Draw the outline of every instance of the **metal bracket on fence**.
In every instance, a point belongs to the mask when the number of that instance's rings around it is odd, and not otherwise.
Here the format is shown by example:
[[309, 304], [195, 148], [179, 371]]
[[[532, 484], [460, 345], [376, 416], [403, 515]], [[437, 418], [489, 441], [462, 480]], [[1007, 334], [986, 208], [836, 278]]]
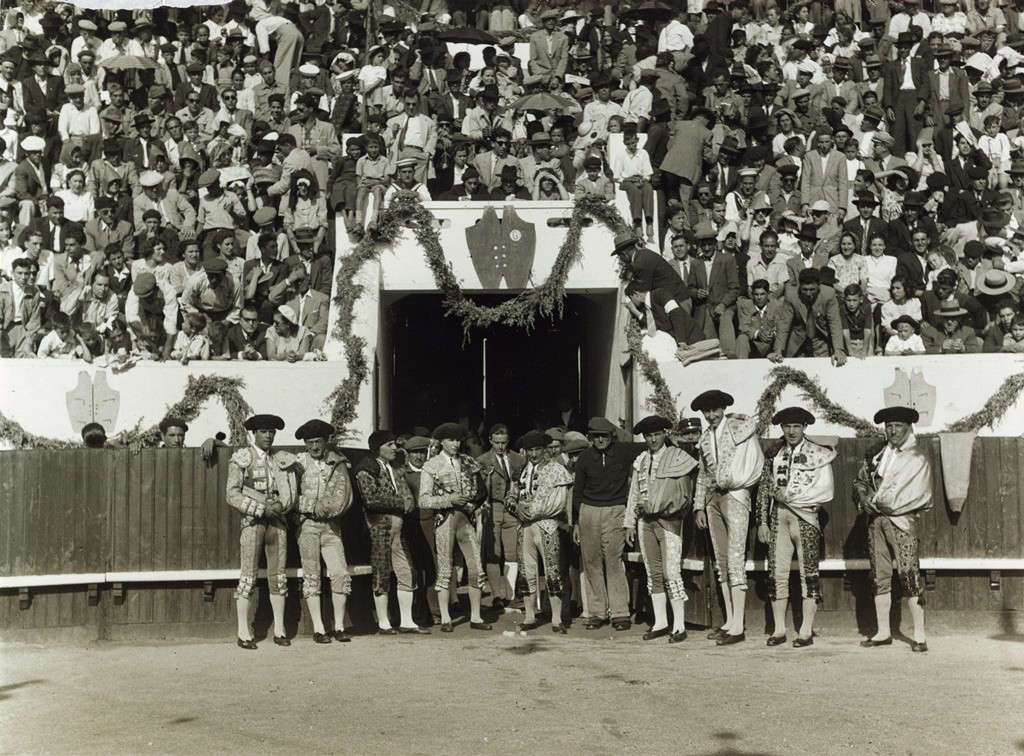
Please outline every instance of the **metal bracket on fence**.
[[937, 589], [936, 570], [925, 570], [925, 588], [929, 591], [933, 591]]
[[996, 570], [990, 571], [990, 590], [997, 591], [1001, 589], [1001, 576], [1000, 571]]
[[115, 583], [112, 585], [113, 601], [115, 605], [122, 605], [125, 600], [125, 596], [124, 585], [121, 583]]
[[27, 610], [30, 608], [32, 601], [29, 587], [19, 588], [19, 610]]
[[203, 598], [204, 602], [210, 603], [214, 601], [214, 589], [212, 581], [204, 581], [203, 586]]
[[92, 607], [99, 605], [99, 584], [89, 584], [87, 587], [88, 605]]

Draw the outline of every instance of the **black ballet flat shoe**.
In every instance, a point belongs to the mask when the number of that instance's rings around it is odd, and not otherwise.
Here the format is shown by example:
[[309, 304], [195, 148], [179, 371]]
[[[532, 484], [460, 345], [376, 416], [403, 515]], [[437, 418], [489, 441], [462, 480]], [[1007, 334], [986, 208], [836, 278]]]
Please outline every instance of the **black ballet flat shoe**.
[[771, 635], [766, 641], [766, 646], [773, 647], [781, 645], [787, 642], [787, 638], [785, 635], [781, 636], [777, 636]]
[[539, 627], [539, 623], [536, 621], [531, 622], [525, 622], [519, 625], [520, 631], [530, 631], [535, 630]]
[[386, 635], [390, 636], [397, 635], [398, 631], [393, 628], [378, 628], [378, 635]]
[[423, 628], [417, 626], [409, 628], [405, 627], [398, 627], [398, 634], [411, 634], [424, 635], [431, 634], [431, 629]]
[[256, 650], [258, 647], [254, 639], [244, 640], [238, 637], [237, 642], [238, 647], [247, 650]]
[[555, 624], [557, 625], [552, 625], [551, 629], [553, 633], [558, 634], [567, 634], [567, 629], [564, 625], [560, 624]]
[[470, 629], [475, 630], [488, 631], [492, 629], [492, 625], [486, 622], [470, 622]]
[[726, 636], [727, 632], [722, 628], [716, 628], [708, 633], [706, 637], [709, 640], [714, 640], [716, 641]]
[[911, 648], [912, 652], [924, 653], [928, 651], [927, 642], [919, 642], [913, 641], [911, 644]]
[[649, 641], [668, 636], [671, 632], [671, 628], [667, 627], [656, 630], [651, 630], [645, 633], [642, 637], [642, 641]]
[[284, 647], [288, 647], [291, 645], [291, 641], [287, 637], [283, 637], [274, 636], [273, 642], [276, 645]]
[[498, 598], [493, 598], [491, 604], [491, 609], [500, 613], [504, 612], [505, 603], [502, 599]]
[[795, 648], [801, 648], [811, 646], [814, 642], [813, 637], [801, 638], [803, 637], [799, 637], [793, 640], [792, 646]]
[[716, 646], [725, 646], [737, 644], [745, 641], [745, 632], [737, 635], [727, 634], [716, 641]]
[[585, 622], [584, 627], [587, 630], [594, 630], [599, 629], [603, 627], [608, 624], [608, 620], [604, 619], [594, 618], [590, 618]]
[[680, 631], [678, 632], [674, 632], [670, 634], [668, 641], [671, 644], [683, 642], [687, 639], [687, 635], [686, 631]]
[[332, 641], [331, 636], [325, 633], [314, 632], [313, 637], [314, 642], [318, 644], [330, 644]]
[[860, 642], [860, 647], [869, 648], [892, 645], [892, 636], [882, 640], [865, 639]]
[[612, 623], [612, 626], [615, 631], [626, 631], [632, 628], [632, 624], [630, 620], [617, 620]]
[[351, 642], [352, 638], [348, 633], [343, 630], [335, 630], [332, 636], [335, 641], [345, 643]]
[[450, 633], [454, 632], [454, 628], [453, 623], [450, 622], [440, 623], [440, 632], [445, 633]]

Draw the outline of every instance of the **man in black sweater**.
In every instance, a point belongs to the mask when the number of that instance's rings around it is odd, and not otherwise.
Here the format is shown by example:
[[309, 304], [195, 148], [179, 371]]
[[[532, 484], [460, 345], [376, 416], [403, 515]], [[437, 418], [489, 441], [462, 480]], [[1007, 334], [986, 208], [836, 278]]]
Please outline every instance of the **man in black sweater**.
[[581, 453], [576, 465], [573, 493], [574, 524], [573, 539], [581, 548], [587, 589], [588, 619], [583, 627], [589, 630], [598, 629], [610, 621], [615, 630], [630, 629], [629, 596], [623, 560], [624, 540], [622, 525], [628, 494], [631, 466], [638, 455], [647, 447], [642, 443], [616, 442], [618, 429], [606, 418], [596, 416], [588, 422], [588, 435], [593, 445]]

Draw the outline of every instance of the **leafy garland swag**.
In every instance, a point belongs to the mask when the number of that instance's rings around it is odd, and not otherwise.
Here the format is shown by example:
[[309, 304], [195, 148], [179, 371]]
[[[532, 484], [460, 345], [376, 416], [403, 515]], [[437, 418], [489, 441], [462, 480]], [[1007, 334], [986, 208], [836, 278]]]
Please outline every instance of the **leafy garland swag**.
[[[180, 418], [186, 422], [194, 421], [211, 398], [219, 399], [227, 411], [231, 444], [239, 446], [247, 444], [247, 435], [242, 423], [253, 412], [239, 391], [245, 386], [241, 378], [206, 375], [204, 376], [189, 376], [183, 398], [167, 408], [166, 415]], [[80, 442], [37, 436], [26, 431], [20, 424], [0, 413], [0, 438], [18, 448], [53, 449], [75, 448], [83, 446]], [[137, 443], [143, 446], [155, 446], [161, 441], [161, 435], [157, 425], [143, 429], [137, 424], [134, 428], [128, 429], [109, 439], [110, 445], [121, 446]]]

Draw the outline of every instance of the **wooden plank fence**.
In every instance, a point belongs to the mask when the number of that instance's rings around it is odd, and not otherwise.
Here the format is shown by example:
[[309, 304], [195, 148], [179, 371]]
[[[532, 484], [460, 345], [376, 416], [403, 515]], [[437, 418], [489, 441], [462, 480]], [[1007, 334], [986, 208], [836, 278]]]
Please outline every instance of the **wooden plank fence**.
[[[141, 451], [72, 449], [0, 452], [0, 581], [0, 628], [77, 627], [92, 624], [97, 596], [94, 585], [104, 594], [114, 588], [107, 575], [193, 571], [224, 571], [211, 598], [200, 581], [144, 579], [124, 587], [123, 601], [109, 607], [105, 622], [119, 624], [201, 623], [229, 620], [233, 611], [230, 588], [238, 567], [239, 515], [226, 504], [224, 492], [230, 449], [220, 449], [213, 463], [204, 462], [199, 449]], [[1015, 438], [976, 438], [969, 496], [960, 517], [950, 512], [944, 497], [937, 439], [924, 438], [933, 460], [935, 508], [923, 518], [922, 558], [971, 559], [1024, 559], [1024, 440]], [[824, 509], [825, 560], [866, 560], [865, 520], [857, 515], [850, 493], [852, 481], [871, 440], [842, 439], [835, 468], [837, 498]], [[987, 569], [953, 572], [945, 569], [940, 590], [928, 592], [931, 607], [959, 611], [1024, 609], [1021, 573], [997, 575]], [[868, 576], [837, 573], [825, 585], [825, 610], [855, 609], [863, 594]], [[349, 565], [364, 565], [369, 562], [369, 543], [358, 499], [342, 525]], [[686, 530], [686, 558], [703, 562], [705, 544], [689, 523]], [[763, 560], [766, 553], [751, 531], [748, 559]], [[289, 546], [288, 567], [300, 567], [294, 537]], [[14, 582], [21, 575], [30, 586], [27, 605]], [[365, 450], [344, 450], [354, 465], [369, 453]]]

